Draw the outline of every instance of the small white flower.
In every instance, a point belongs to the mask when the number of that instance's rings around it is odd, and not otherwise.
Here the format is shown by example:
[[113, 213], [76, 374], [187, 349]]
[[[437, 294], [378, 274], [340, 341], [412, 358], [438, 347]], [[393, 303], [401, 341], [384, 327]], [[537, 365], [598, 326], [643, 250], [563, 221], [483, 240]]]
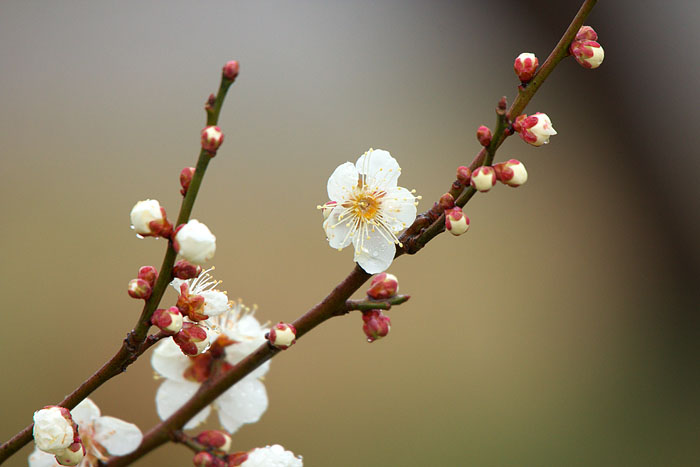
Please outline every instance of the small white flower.
[[[105, 461], [111, 456], [118, 456], [125, 455], [133, 451], [140, 445], [143, 436], [139, 428], [135, 425], [110, 416], [101, 416], [100, 409], [89, 399], [85, 399], [71, 411], [71, 416], [78, 426], [81, 440], [87, 454], [79, 465], [83, 467], [96, 467], [100, 461]], [[37, 449], [29, 456], [29, 467], [60, 467], [53, 455]], [[73, 439], [71, 434], [71, 444]]]
[[64, 416], [60, 407], [53, 406], [39, 410], [34, 413], [34, 420], [33, 435], [37, 448], [45, 452], [55, 454], [65, 449], [73, 443], [74, 433], [73, 427], [71, 421]]
[[163, 221], [163, 216], [159, 202], [156, 200], [147, 199], [136, 203], [132, 209], [130, 214], [131, 224], [136, 232], [141, 235], [149, 235], [153, 232], [150, 226], [150, 221]]
[[179, 254], [188, 261], [195, 264], [201, 264], [213, 258], [216, 250], [216, 238], [206, 225], [193, 218], [186, 224], [178, 228], [175, 234], [175, 247]]
[[271, 446], [267, 446], [263, 448], [257, 448], [249, 453], [247, 460], [242, 463], [240, 467], [303, 467], [303, 462], [301, 457], [295, 457], [293, 453], [284, 449], [281, 445], [276, 444]]
[[188, 290], [190, 295], [200, 295], [205, 299], [203, 313], [211, 317], [217, 316], [231, 310], [231, 305], [226, 293], [215, 288], [222, 283], [216, 280], [208, 273], [214, 269], [213, 267], [203, 271], [196, 278], [188, 280], [182, 280], [175, 277], [170, 284], [179, 294], [181, 291], [181, 285], [184, 283], [188, 284]]
[[387, 151], [370, 149], [358, 159], [355, 164], [348, 162], [341, 165], [336, 169], [328, 180], [327, 189], [330, 202], [319, 208], [332, 210], [323, 224], [330, 246], [339, 250], [352, 243], [355, 249], [354, 259], [367, 272], [371, 274], [382, 272], [390, 266], [395, 254], [395, 244], [400, 244], [397, 234], [412, 224], [416, 216], [416, 198], [409, 190], [396, 186], [401, 170], [397, 162]]
[[[196, 363], [195, 359], [185, 356], [172, 339], [165, 339], [155, 347], [151, 361], [152, 365], [158, 374], [166, 378], [159, 388], [156, 395], [156, 406], [159, 417], [164, 420], [186, 403], [197, 390], [202, 382], [188, 379], [188, 370]], [[230, 433], [235, 432], [244, 424], [257, 422], [268, 407], [268, 400], [265, 387], [260, 380], [269, 369], [269, 362], [266, 362], [217, 398], [212, 405], [218, 412], [220, 423]], [[211, 343], [222, 333], [236, 342], [225, 348], [227, 362], [233, 365], [237, 363], [265, 342], [265, 330], [255, 318], [250, 310], [238, 301], [224, 313], [198, 323], [209, 327]], [[204, 422], [212, 410], [209, 405], [189, 421], [184, 428], [191, 429]]]

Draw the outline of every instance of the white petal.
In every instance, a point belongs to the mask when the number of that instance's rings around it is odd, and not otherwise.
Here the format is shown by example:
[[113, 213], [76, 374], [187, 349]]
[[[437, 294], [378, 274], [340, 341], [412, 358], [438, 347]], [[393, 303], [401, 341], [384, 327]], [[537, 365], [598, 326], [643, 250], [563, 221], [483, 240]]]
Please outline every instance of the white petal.
[[355, 167], [351, 162], [347, 162], [339, 166], [338, 166], [330, 177], [327, 184], [328, 199], [339, 202], [345, 200], [352, 192], [357, 185], [359, 176]]
[[[159, 417], [163, 420], [167, 419], [171, 415], [191, 398], [199, 388], [199, 384], [194, 382], [165, 380], [158, 389], [156, 396], [156, 406]], [[201, 423], [206, 420], [211, 410], [210, 406], [207, 406], [188, 422], [183, 428], [190, 429], [194, 428]]]
[[230, 309], [228, 296], [223, 292], [216, 290], [203, 291], [200, 295], [205, 299], [204, 314], [211, 316], [216, 316], [228, 311]]
[[400, 172], [400, 168], [398, 163], [386, 150], [371, 150], [359, 157], [356, 163], [357, 171], [361, 174], [366, 174], [366, 184], [373, 188], [385, 189], [396, 187]]
[[135, 450], [141, 443], [143, 436], [141, 430], [134, 424], [109, 416], [103, 416], [96, 419], [94, 423], [95, 432], [93, 439], [106, 448], [110, 454], [118, 456], [125, 455]]
[[[250, 354], [262, 344], [266, 341], [262, 335], [254, 339], [247, 338], [244, 340], [240, 340], [235, 344], [226, 347], [226, 361], [234, 365]], [[257, 378], [263, 377], [267, 372], [269, 370], [270, 362], [268, 361], [249, 374], [250, 377]]]
[[382, 202], [382, 214], [388, 221], [394, 232], [399, 232], [405, 229], [415, 221], [417, 210], [415, 203], [415, 196], [408, 190], [402, 187], [396, 187], [388, 190]]
[[28, 463], [29, 467], [62, 467], [55, 461], [55, 456], [49, 453], [39, 450], [37, 447], [28, 458]]
[[240, 318], [236, 324], [236, 331], [241, 334], [246, 336], [253, 337], [262, 337], [264, 340], [264, 335], [266, 331], [262, 327], [256, 318], [251, 314], [246, 314]]
[[268, 400], [265, 386], [258, 380], [248, 376], [223, 393], [214, 403], [219, 411], [219, 418], [222, 425], [228, 432], [233, 433], [244, 424], [257, 422], [268, 407]]
[[182, 352], [178, 345], [171, 338], [167, 338], [158, 343], [152, 354], [151, 361], [152, 366], [156, 372], [169, 379], [180, 381], [189, 381], [184, 378], [184, 372], [191, 364], [191, 360], [185, 355]]
[[169, 285], [175, 289], [178, 294], [179, 294], [181, 290], [180, 288], [182, 283], [187, 283], [187, 281], [178, 278], [174, 278], [170, 283]]
[[394, 243], [384, 238], [377, 230], [369, 233], [369, 238], [365, 237], [362, 241], [362, 249], [359, 241], [353, 242], [355, 246], [355, 260], [368, 274], [374, 274], [385, 271], [390, 265], [393, 260], [395, 253], [395, 247]]
[[348, 234], [353, 230], [354, 221], [352, 217], [346, 215], [341, 221], [340, 216], [346, 209], [341, 206], [334, 208], [327, 220], [324, 223], [324, 228], [329, 241], [330, 246], [337, 249], [346, 247], [352, 242], [352, 235]]
[[88, 427], [93, 421], [95, 419], [101, 415], [99, 407], [90, 399], [86, 398], [78, 404], [75, 408], [71, 410], [71, 415], [73, 419], [79, 426], [79, 427], [84, 429]]

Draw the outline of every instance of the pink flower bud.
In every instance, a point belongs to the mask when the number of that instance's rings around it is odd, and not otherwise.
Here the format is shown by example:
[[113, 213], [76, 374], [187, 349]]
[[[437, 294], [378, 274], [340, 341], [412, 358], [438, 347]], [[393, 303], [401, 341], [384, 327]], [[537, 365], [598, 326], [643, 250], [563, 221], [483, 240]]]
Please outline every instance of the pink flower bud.
[[367, 295], [374, 300], [385, 300], [393, 297], [398, 293], [399, 287], [398, 279], [395, 275], [384, 272], [374, 276], [371, 282], [370, 287], [367, 292]]
[[160, 330], [169, 335], [173, 335], [179, 332], [183, 326], [183, 317], [177, 307], [174, 306], [167, 309], [157, 309], [153, 314], [151, 318], [151, 324], [157, 326]]
[[447, 230], [452, 234], [456, 236], [462, 235], [464, 233], [469, 229], [470, 221], [468, 217], [464, 215], [460, 207], [457, 206], [445, 212], [445, 225]]
[[152, 266], [142, 266], [139, 270], [137, 277], [146, 281], [152, 287], [153, 287], [158, 276], [156, 268]]
[[363, 330], [368, 339], [367, 339], [370, 343], [387, 335], [390, 330], [390, 319], [379, 310], [370, 310], [368, 311], [363, 311], [363, 315], [362, 318], [364, 323]]
[[492, 138], [492, 133], [488, 127], [481, 125], [477, 130], [477, 139], [482, 146], [487, 147], [490, 145]]
[[192, 279], [199, 276], [202, 270], [200, 266], [192, 264], [185, 260], [180, 260], [176, 262], [173, 268], [173, 277], [183, 280], [187, 280]]
[[537, 57], [532, 53], [522, 53], [515, 59], [514, 68], [516, 74], [522, 83], [525, 83], [530, 81], [534, 75], [539, 64]]
[[218, 126], [208, 126], [203, 129], [201, 133], [201, 142], [202, 148], [212, 154], [215, 154], [218, 149], [224, 140], [224, 136], [221, 130]]
[[230, 81], [234, 81], [239, 73], [239, 62], [234, 60], [226, 63], [224, 66], [222, 71], [224, 78]]
[[511, 159], [506, 162], [495, 164], [494, 168], [496, 172], [496, 176], [499, 181], [512, 187], [517, 187], [524, 184], [527, 181], [528, 175], [524, 165], [519, 161], [515, 159]]
[[191, 181], [196, 169], [193, 167], [186, 167], [181, 170], [180, 176], [180, 183], [182, 187], [180, 191], [183, 196], [185, 196], [189, 188]]
[[213, 258], [216, 250], [216, 238], [206, 225], [192, 218], [187, 224], [180, 225], [176, 230], [174, 236], [173, 246], [178, 253], [185, 259], [190, 262], [196, 264], [201, 264]]
[[206, 451], [199, 451], [193, 458], [193, 465], [196, 467], [216, 467], [220, 465], [225, 465], [222, 461], [215, 456], [210, 453]]
[[229, 434], [220, 430], [207, 430], [202, 432], [195, 437], [195, 440], [201, 444], [218, 450], [227, 452], [230, 449], [232, 440]]
[[206, 330], [202, 327], [196, 324], [188, 322], [185, 322], [179, 332], [172, 337], [174, 341], [186, 355], [193, 356], [201, 354], [208, 347], [208, 339]]
[[439, 205], [442, 210], [449, 209], [454, 206], [454, 199], [453, 195], [449, 193], [444, 193], [441, 197], [439, 201]]
[[64, 466], [75, 466], [81, 463], [86, 453], [86, 450], [81, 442], [75, 442], [59, 453], [56, 454], [55, 457], [57, 463]]
[[604, 51], [601, 45], [597, 42], [593, 40], [584, 40], [580, 41], [575, 41], [571, 43], [569, 50], [579, 64], [584, 67], [590, 69], [594, 69], [600, 66], [604, 59]]
[[538, 112], [528, 117], [526, 114], [518, 116], [513, 124], [513, 128], [518, 132], [523, 140], [534, 146], [540, 146], [544, 144], [549, 144], [549, 137], [557, 134], [553, 127], [550, 119], [546, 114]]
[[490, 166], [481, 166], [473, 171], [470, 183], [472, 187], [478, 191], [483, 192], [488, 192], [494, 186], [496, 181], [495, 170]]
[[271, 328], [267, 336], [268, 339], [271, 345], [282, 350], [285, 350], [295, 343], [296, 329], [292, 324], [284, 323], [280, 322], [280, 323]]
[[146, 280], [137, 278], [130, 281], [128, 285], [128, 293], [132, 298], [148, 300], [150, 297], [152, 292], [152, 288]]
[[577, 41], [582, 41], [586, 40], [597, 41], [598, 37], [594, 29], [590, 26], [583, 25], [579, 30], [574, 40]]
[[457, 170], [457, 179], [461, 184], [466, 186], [466, 185], [470, 184], [471, 175], [471, 171], [468, 167], [464, 166], [460, 166]]

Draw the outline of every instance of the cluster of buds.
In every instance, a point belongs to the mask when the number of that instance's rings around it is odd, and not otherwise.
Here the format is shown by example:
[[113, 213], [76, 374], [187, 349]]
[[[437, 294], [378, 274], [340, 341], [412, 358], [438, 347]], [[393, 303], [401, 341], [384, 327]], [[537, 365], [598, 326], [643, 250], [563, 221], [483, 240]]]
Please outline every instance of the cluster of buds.
[[600, 66], [604, 59], [604, 51], [601, 45], [597, 42], [598, 36], [594, 29], [589, 26], [582, 26], [579, 30], [575, 38], [570, 45], [569, 51], [580, 65], [589, 69], [594, 69]]
[[192, 180], [194, 174], [196, 169], [193, 167], [185, 167], [181, 172], [179, 177], [180, 181], [181, 188], [180, 192], [184, 197], [188, 190]]
[[514, 66], [514, 71], [522, 83], [527, 83], [532, 79], [540, 63], [534, 53], [522, 53], [515, 59]]
[[185, 355], [194, 356], [201, 354], [207, 348], [209, 343], [207, 331], [204, 327], [194, 323], [188, 322], [184, 322], [180, 331], [173, 336], [173, 340], [180, 348]]
[[133, 298], [147, 300], [151, 296], [153, 287], [158, 276], [157, 270], [152, 266], [142, 266], [139, 270], [137, 278], [131, 280], [128, 285], [128, 294]]
[[[362, 310], [363, 330], [369, 343], [388, 335], [390, 329], [390, 318], [382, 313], [379, 309]], [[397, 296], [399, 289], [399, 282], [395, 275], [384, 272], [374, 276], [367, 291], [367, 295], [370, 300], [380, 301], [389, 300]], [[447, 200], [441, 200], [441, 204], [449, 201]]]
[[74, 466], [79, 464], [84, 458], [86, 451], [79, 436], [78, 427], [73, 420], [69, 410], [63, 407], [55, 406], [47, 406], [34, 413], [34, 421], [33, 434], [36, 446], [40, 450], [54, 455], [57, 463], [67, 466]]
[[291, 324], [281, 322], [272, 327], [266, 336], [271, 346], [283, 350], [285, 350], [296, 343], [296, 337], [297, 329]]
[[157, 200], [148, 199], [137, 202], [132, 209], [130, 213], [131, 224], [136, 233], [142, 237], [150, 236], [157, 237], [171, 237], [173, 226], [168, 222], [165, 209], [161, 207]]
[[524, 165], [519, 161], [515, 159], [511, 159], [506, 162], [496, 164], [493, 166], [497, 180], [511, 187], [517, 187], [522, 185], [527, 181], [528, 175]]
[[185, 259], [190, 262], [198, 265], [203, 263], [212, 259], [216, 250], [216, 238], [205, 224], [200, 222], [195, 219], [191, 219], [188, 223], [178, 226], [174, 233], [173, 240], [173, 246], [178, 253]]
[[549, 137], [557, 134], [552, 125], [550, 118], [544, 113], [538, 112], [530, 116], [523, 114], [517, 117], [513, 124], [513, 129], [520, 134], [520, 137], [526, 142], [534, 146], [540, 146], [544, 144], [549, 144]]
[[206, 151], [213, 157], [223, 142], [224, 138], [223, 132], [221, 130], [218, 126], [208, 126], [201, 130], [201, 145], [202, 149]]

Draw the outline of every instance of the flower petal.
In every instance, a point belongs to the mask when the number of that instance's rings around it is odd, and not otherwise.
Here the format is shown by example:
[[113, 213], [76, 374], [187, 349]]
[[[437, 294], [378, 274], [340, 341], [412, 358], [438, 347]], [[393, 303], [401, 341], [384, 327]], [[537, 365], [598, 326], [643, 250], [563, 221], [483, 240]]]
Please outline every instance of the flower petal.
[[216, 290], [208, 290], [200, 293], [200, 295], [205, 299], [204, 310], [204, 314], [211, 316], [216, 316], [222, 314], [230, 309], [228, 296], [223, 292]]
[[141, 430], [134, 424], [109, 416], [103, 416], [97, 418], [93, 424], [95, 432], [93, 439], [108, 450], [111, 455], [121, 456], [133, 452], [140, 444], [143, 437]]
[[28, 463], [29, 467], [62, 467], [56, 461], [54, 455], [40, 450], [36, 447], [35, 449], [28, 458]]
[[99, 408], [91, 399], [87, 398], [82, 401], [74, 408], [70, 412], [73, 419], [79, 426], [79, 427], [85, 429], [93, 422], [93, 420], [102, 415]]
[[[236, 343], [226, 347], [226, 361], [234, 365], [247, 356], [265, 342], [265, 338], [261, 335], [257, 338], [247, 338], [244, 340], [237, 340]], [[251, 377], [256, 378], [262, 378], [269, 369], [270, 360], [269, 360], [248, 375]]]
[[415, 202], [415, 196], [408, 190], [402, 187], [395, 187], [388, 190], [382, 202], [382, 214], [394, 232], [399, 232], [404, 230], [415, 221], [417, 210]]
[[[156, 407], [158, 415], [162, 420], [166, 419], [176, 411], [190, 399], [199, 388], [199, 384], [187, 381], [181, 381], [165, 380], [158, 389], [156, 396]], [[194, 428], [201, 423], [206, 420], [211, 410], [211, 406], [207, 406], [188, 422], [183, 428], [190, 429]]]
[[353, 235], [351, 233], [354, 228], [354, 218], [346, 215], [341, 219], [340, 216], [347, 210], [341, 206], [338, 207], [334, 208], [328, 218], [324, 223], [324, 228], [331, 247], [338, 249], [346, 247], [351, 243]]
[[356, 163], [357, 171], [361, 174], [366, 174], [366, 184], [373, 188], [385, 189], [396, 187], [401, 170], [397, 161], [392, 157], [388, 151], [382, 150], [371, 150], [359, 157]]
[[354, 259], [368, 274], [374, 274], [385, 271], [390, 265], [395, 255], [395, 244], [381, 235], [378, 230], [369, 231], [369, 235], [360, 240], [353, 241], [355, 248], [355, 254]]
[[151, 359], [152, 366], [157, 373], [166, 378], [179, 381], [187, 381], [184, 377], [185, 370], [190, 367], [191, 363], [190, 358], [186, 356], [175, 342], [170, 338], [166, 338], [159, 343], [154, 350]]
[[327, 185], [328, 199], [339, 202], [346, 199], [352, 193], [353, 189], [357, 186], [359, 175], [354, 165], [350, 162], [347, 162], [337, 167], [329, 179]]
[[265, 386], [258, 380], [248, 376], [223, 393], [214, 403], [219, 411], [219, 418], [222, 425], [228, 432], [233, 433], [239, 429], [244, 424], [257, 422], [268, 407], [268, 400]]

